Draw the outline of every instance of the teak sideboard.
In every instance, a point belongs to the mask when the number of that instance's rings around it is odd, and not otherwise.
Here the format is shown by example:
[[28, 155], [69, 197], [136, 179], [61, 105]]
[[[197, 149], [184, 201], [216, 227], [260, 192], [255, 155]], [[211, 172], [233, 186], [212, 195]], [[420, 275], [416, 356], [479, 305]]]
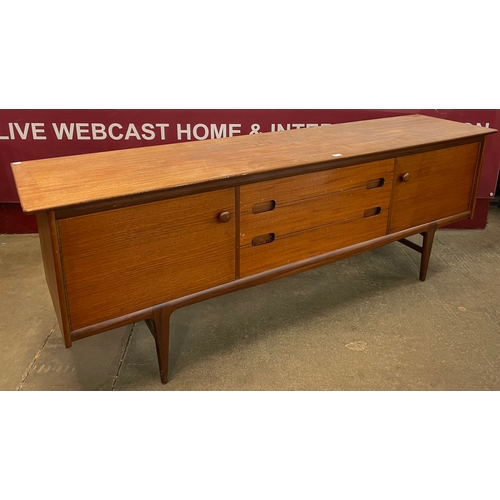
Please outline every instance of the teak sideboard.
[[[13, 163], [12, 168], [22, 207], [26, 212], [36, 213], [46, 278], [66, 347], [76, 340], [145, 319], [155, 339], [162, 383], [167, 383], [170, 315], [179, 307], [293, 274], [396, 241], [401, 242], [421, 253], [420, 280], [425, 280], [435, 229], [473, 215], [486, 137], [497, 130], [418, 115], [413, 115], [294, 130]], [[419, 233], [423, 235], [421, 246], [406, 238]]]

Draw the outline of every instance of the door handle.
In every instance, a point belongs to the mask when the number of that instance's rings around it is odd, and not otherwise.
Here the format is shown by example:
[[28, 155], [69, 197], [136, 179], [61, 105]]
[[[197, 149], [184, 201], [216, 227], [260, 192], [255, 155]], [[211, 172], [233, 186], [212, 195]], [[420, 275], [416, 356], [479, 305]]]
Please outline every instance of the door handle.
[[218, 218], [220, 222], [225, 223], [229, 222], [229, 221], [231, 218], [231, 213], [228, 211], [224, 211], [219, 214]]

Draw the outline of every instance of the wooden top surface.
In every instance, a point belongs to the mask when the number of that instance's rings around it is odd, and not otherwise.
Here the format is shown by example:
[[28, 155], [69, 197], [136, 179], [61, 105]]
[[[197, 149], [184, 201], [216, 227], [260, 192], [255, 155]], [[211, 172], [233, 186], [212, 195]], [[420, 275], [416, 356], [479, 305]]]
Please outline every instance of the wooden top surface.
[[22, 162], [11, 164], [22, 207], [25, 212], [41, 211], [143, 193], [245, 176], [303, 165], [311, 165], [416, 147], [489, 134], [497, 130], [419, 115], [404, 116], [370, 120], [310, 128], [183, 143], [144, 147], [131, 149]]

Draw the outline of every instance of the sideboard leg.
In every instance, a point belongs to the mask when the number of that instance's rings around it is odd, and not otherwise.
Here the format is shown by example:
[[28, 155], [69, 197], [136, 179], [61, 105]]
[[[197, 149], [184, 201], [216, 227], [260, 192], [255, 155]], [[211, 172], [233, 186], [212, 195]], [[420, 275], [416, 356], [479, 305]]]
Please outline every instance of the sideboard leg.
[[429, 262], [433, 243], [435, 233], [437, 228], [437, 224], [433, 222], [429, 227], [427, 232], [423, 233], [423, 240], [421, 257], [420, 274], [419, 278], [421, 281], [425, 281]]
[[170, 307], [165, 306], [154, 309], [152, 317], [150, 320], [145, 320], [155, 339], [157, 355], [161, 381], [165, 385], [168, 381], [168, 370], [169, 348], [169, 337], [170, 317], [173, 311]]

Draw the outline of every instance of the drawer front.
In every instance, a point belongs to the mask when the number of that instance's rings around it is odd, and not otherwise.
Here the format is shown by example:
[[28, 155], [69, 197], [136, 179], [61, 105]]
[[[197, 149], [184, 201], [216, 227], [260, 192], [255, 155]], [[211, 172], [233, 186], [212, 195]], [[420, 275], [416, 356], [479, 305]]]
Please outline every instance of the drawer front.
[[[66, 293], [72, 330], [95, 324], [230, 281], [235, 279], [235, 205], [234, 188], [218, 191], [59, 220], [58, 227], [64, 274]], [[222, 223], [217, 216], [224, 211], [230, 212], [231, 216], [228, 222]]]
[[273, 241], [254, 246], [250, 245], [240, 248], [240, 276], [245, 277], [277, 267], [332, 251], [385, 235], [386, 231], [388, 210], [383, 210], [379, 214], [367, 217], [360, 217], [349, 219], [336, 223], [313, 228], [308, 230], [277, 237]]
[[244, 277], [279, 266], [298, 261], [377, 237], [385, 234], [392, 186], [394, 159], [385, 160], [258, 183], [241, 187], [240, 244], [240, 276]]
[[392, 182], [394, 165], [394, 159], [372, 162], [343, 168], [339, 168], [268, 181], [242, 186], [240, 190], [241, 213], [251, 212], [255, 205], [273, 201], [278, 205], [346, 190], [365, 187], [368, 182], [382, 178], [387, 182]]
[[393, 187], [393, 199], [389, 221], [389, 233], [395, 232], [465, 212], [470, 210], [480, 143], [474, 143], [460, 146], [396, 158]]
[[248, 212], [241, 214], [240, 233], [240, 246], [251, 245], [254, 238], [271, 232], [277, 237], [352, 218], [362, 216], [366, 210], [377, 208], [384, 210], [388, 209], [392, 188], [392, 182], [385, 182], [383, 186], [367, 189], [365, 181], [365, 186], [358, 188], [311, 198], [301, 199], [295, 202], [283, 203], [267, 206], [268, 210], [257, 213]]

